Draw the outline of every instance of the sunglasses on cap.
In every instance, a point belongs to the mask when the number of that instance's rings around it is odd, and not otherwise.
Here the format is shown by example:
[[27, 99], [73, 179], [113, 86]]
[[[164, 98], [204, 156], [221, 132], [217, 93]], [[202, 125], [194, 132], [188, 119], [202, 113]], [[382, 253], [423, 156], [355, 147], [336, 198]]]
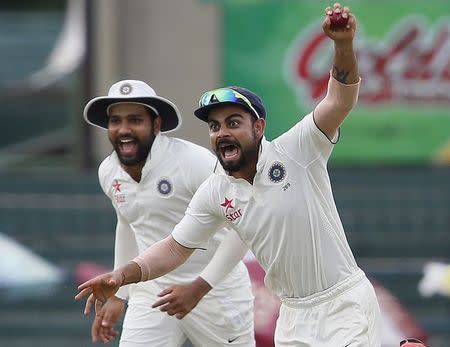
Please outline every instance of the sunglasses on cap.
[[412, 343], [413, 345], [411, 346], [415, 346], [419, 347], [422, 346], [426, 347], [425, 346], [422, 341], [419, 340], [415, 338], [406, 338], [400, 342], [400, 346], [402, 346], [408, 343]]
[[236, 91], [232, 89], [228, 88], [221, 88], [204, 93], [200, 99], [199, 106], [202, 107], [217, 103], [226, 102], [235, 103], [243, 105], [248, 107], [254, 114], [257, 118], [261, 118], [259, 114], [252, 105], [248, 98]]

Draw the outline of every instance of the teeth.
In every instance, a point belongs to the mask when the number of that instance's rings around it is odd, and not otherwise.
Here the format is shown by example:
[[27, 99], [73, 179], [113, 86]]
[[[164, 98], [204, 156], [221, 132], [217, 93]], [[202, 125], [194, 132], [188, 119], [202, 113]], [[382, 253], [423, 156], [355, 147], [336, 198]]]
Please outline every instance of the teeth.
[[131, 142], [134, 140], [130, 139], [121, 139], [120, 142], [122, 143], [126, 143]]

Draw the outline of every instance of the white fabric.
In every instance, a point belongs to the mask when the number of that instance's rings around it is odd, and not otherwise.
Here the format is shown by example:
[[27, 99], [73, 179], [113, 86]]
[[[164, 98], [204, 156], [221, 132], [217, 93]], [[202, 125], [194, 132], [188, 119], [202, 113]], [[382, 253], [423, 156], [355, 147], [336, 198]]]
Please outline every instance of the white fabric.
[[[342, 347], [346, 346], [365, 347], [381, 347], [381, 331], [380, 311], [374, 289], [361, 270], [340, 283], [325, 291], [307, 299], [297, 302], [293, 300], [282, 303], [275, 333], [275, 342], [277, 347], [290, 347], [294, 346], [309, 347]], [[332, 335], [332, 341], [329, 340]]]
[[[146, 163], [142, 171], [141, 181], [137, 183], [121, 167], [115, 151], [105, 159], [99, 167], [99, 178], [103, 191], [111, 200], [118, 217], [116, 232], [115, 257], [115, 268], [127, 263], [154, 243], [167, 237], [183, 216], [189, 201], [199, 186], [213, 171], [216, 166], [216, 158], [206, 149], [186, 141], [161, 135], [157, 135]], [[148, 307], [155, 302], [155, 295], [173, 283], [186, 283], [192, 281], [199, 275], [211, 258], [226, 233], [225, 229], [219, 231], [214, 237], [199, 246], [185, 263], [167, 275], [151, 281], [128, 285], [129, 289], [121, 289], [117, 296], [123, 298], [128, 298], [128, 290], [142, 290], [142, 295], [134, 299], [130, 293], [130, 299], [137, 305]], [[250, 292], [244, 301], [242, 298], [229, 297], [227, 293], [234, 289], [250, 288], [249, 276], [245, 266], [241, 261], [228, 276], [205, 296], [210, 296], [233, 303], [236, 311], [248, 318], [241, 327], [242, 331], [253, 330], [252, 305], [253, 298]], [[152, 334], [159, 334], [156, 329]]]
[[248, 251], [248, 248], [242, 241], [234, 230], [230, 229], [230, 230], [222, 242], [208, 265], [200, 275], [205, 281], [209, 283], [211, 287], [216, 287], [223, 279], [224, 275], [228, 273], [239, 263]]
[[[327, 169], [327, 162], [334, 145], [315, 125], [311, 112], [292, 128], [271, 142], [262, 141], [260, 155], [257, 165], [257, 172], [252, 185], [243, 179], [237, 179], [224, 174], [214, 174], [205, 181], [195, 195], [190, 204], [185, 217], [176, 227], [172, 235], [181, 244], [187, 247], [197, 247], [206, 241], [214, 233], [210, 226], [219, 226], [225, 222], [234, 228], [253, 253], [266, 272], [265, 285], [280, 297], [305, 297], [329, 288], [355, 273], [358, 268], [345, 236], [342, 224], [335, 205]], [[346, 88], [347, 92], [358, 93], [358, 85]]]
[[[135, 285], [130, 291], [131, 296], [125, 317], [121, 336], [120, 347], [148, 347], [180, 347], [187, 338], [197, 347], [214, 347], [235, 346], [244, 347], [255, 346], [253, 328], [248, 323], [253, 317], [252, 312], [240, 309], [237, 303], [244, 306], [251, 306], [251, 288], [247, 286], [242, 288], [230, 288], [220, 295], [206, 295], [192, 311], [181, 320], [154, 309], [142, 303], [148, 299], [148, 291]], [[150, 292], [157, 292], [159, 286], [155, 286]], [[156, 296], [150, 299], [153, 302], [157, 300]], [[234, 340], [231, 344], [227, 343], [229, 339]]]
[[[132, 259], [135, 255], [139, 253], [134, 235], [132, 230], [121, 215], [116, 212], [117, 218], [114, 260], [115, 268], [126, 264], [126, 259]], [[121, 299], [127, 300], [128, 298], [129, 285], [125, 285], [127, 286], [120, 287], [118, 292], [114, 295]]]

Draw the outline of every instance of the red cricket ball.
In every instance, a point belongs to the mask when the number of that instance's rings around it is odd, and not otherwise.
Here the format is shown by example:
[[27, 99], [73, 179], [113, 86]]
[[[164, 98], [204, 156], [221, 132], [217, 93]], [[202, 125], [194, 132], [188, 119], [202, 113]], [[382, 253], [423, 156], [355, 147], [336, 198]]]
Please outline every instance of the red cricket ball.
[[345, 28], [346, 24], [347, 25], [349, 17], [347, 16], [346, 18], [342, 17], [342, 12], [338, 13], [334, 12], [333, 13], [330, 17], [331, 24], [330, 27], [333, 30]]

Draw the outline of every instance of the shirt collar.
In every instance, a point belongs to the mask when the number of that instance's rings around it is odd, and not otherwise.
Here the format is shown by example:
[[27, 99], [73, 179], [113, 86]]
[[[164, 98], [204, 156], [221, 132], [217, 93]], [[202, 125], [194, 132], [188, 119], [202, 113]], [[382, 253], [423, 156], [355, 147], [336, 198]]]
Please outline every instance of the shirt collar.
[[270, 142], [268, 141], [267, 140], [265, 136], [263, 136], [260, 143], [258, 159], [257, 164], [256, 170], [257, 168], [257, 173], [260, 172], [260, 171], [264, 164], [266, 160], [267, 154], [267, 147], [269, 146]]
[[158, 165], [168, 154], [166, 150], [168, 141], [167, 137], [158, 133], [155, 138], [145, 164], [142, 170], [142, 178], [144, 178], [152, 168]]

